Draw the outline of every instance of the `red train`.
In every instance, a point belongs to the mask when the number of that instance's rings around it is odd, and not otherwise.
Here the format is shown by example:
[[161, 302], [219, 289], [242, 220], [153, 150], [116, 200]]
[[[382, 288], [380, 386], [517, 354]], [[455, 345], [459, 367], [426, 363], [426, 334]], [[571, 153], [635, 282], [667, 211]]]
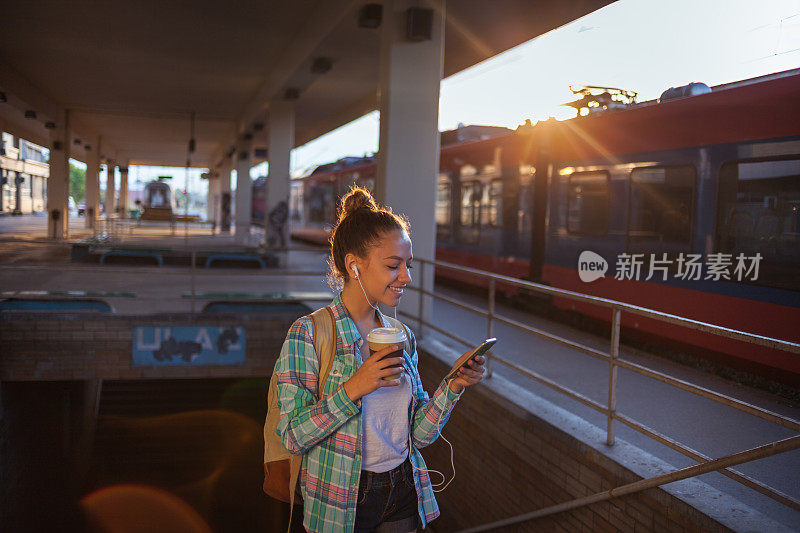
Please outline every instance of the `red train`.
[[[448, 144], [443, 137], [436, 207], [437, 259], [621, 301], [753, 333], [800, 343], [800, 82], [800, 74], [790, 73], [769, 79], [718, 87], [709, 93], [636, 104], [564, 121], [549, 121], [485, 139]], [[322, 167], [293, 185], [294, 238], [326, 243], [338, 199], [353, 182], [373, 190], [377, 168], [373, 159], [350, 158]], [[712, 359], [796, 385], [800, 382], [800, 356], [623, 314], [623, 328], [674, 342]], [[611, 320], [608, 310], [555, 298], [553, 305], [605, 321]], [[606, 276], [595, 279], [590, 268], [604, 268]]]

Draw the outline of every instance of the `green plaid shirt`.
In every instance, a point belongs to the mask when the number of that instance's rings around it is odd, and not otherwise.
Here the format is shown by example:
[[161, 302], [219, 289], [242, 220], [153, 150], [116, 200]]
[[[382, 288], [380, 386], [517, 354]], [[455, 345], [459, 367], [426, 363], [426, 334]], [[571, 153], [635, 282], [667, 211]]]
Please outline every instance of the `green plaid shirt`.
[[[277, 432], [287, 450], [294, 454], [304, 454], [299, 480], [304, 502], [304, 526], [311, 532], [334, 531], [352, 531], [354, 526], [362, 459], [362, 416], [360, 402], [353, 403], [346, 394], [343, 385], [358, 369], [362, 363], [360, 348], [364, 341], [338, 294], [331, 303], [337, 332], [335, 355], [330, 375], [326, 382], [322, 399], [318, 399], [318, 359], [313, 346], [312, 320], [308, 316], [298, 319], [290, 328], [276, 364], [278, 406], [281, 417], [277, 427]], [[410, 377], [413, 397], [408, 410], [411, 433], [410, 459], [414, 467], [414, 480], [417, 492], [420, 523], [423, 528], [439, 514], [425, 462], [419, 450], [435, 441], [448, 418], [459, 397], [442, 381], [431, 400], [423, 388], [417, 368], [418, 358], [413, 333], [410, 340], [411, 353], [403, 353], [405, 369]], [[391, 325], [381, 316], [384, 327]]]

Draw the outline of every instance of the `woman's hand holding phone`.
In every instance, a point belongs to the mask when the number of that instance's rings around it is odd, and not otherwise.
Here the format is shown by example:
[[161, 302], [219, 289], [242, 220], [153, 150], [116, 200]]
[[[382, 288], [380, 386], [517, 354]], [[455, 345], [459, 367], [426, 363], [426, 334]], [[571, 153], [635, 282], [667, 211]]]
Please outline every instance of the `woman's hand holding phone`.
[[453, 392], [460, 393], [466, 387], [477, 384], [482, 378], [485, 370], [484, 364], [486, 359], [484, 355], [479, 355], [470, 359], [467, 365], [460, 367], [455, 377], [449, 381], [449, 386]]
[[473, 385], [477, 383], [482, 379], [485, 368], [484, 365], [486, 360], [484, 354], [497, 342], [497, 338], [491, 338], [486, 340], [474, 349], [468, 351], [458, 358], [452, 370], [444, 379], [449, 382], [449, 386], [453, 392], [459, 393], [464, 387]]

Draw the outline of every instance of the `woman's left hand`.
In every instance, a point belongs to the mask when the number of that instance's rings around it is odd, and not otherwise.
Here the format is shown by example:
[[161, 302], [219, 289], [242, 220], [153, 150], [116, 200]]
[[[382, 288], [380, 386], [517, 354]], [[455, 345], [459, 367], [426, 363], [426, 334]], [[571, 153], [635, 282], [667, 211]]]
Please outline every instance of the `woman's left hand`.
[[452, 391], [456, 393], [460, 392], [466, 387], [477, 384], [483, 377], [485, 369], [484, 365], [486, 360], [484, 355], [476, 357], [470, 361], [468, 365], [459, 369], [457, 376], [450, 381], [449, 385]]

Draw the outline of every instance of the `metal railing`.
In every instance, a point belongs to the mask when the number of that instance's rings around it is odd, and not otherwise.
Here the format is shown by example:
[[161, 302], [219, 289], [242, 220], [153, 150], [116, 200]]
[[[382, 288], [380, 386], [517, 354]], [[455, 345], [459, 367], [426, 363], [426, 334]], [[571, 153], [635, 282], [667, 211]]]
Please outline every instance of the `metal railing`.
[[[622, 368], [750, 414], [796, 432], [800, 432], [799, 421], [620, 358], [620, 324], [624, 312], [739, 341], [800, 354], [800, 344], [744, 332], [616, 301], [534, 283], [444, 262], [415, 258], [419, 264], [419, 286], [408, 286], [420, 295], [417, 316], [399, 312], [418, 323], [418, 336], [423, 336], [423, 326], [470, 348], [472, 343], [425, 320], [425, 297], [436, 299], [487, 318], [487, 337], [493, 337], [495, 323], [504, 324], [607, 362], [609, 366], [607, 405], [602, 404], [580, 393], [490, 351], [487, 358], [487, 376], [491, 378], [493, 363], [499, 363], [605, 415], [607, 419], [606, 444], [614, 446], [616, 421], [700, 463], [674, 472], [607, 491], [476, 528], [467, 531], [485, 531], [560, 512], [606, 499], [714, 471], [718, 471], [732, 479], [795, 510], [800, 510], [799, 500], [729, 467], [800, 447], [800, 435], [720, 458], [713, 459], [619, 412], [617, 408], [617, 369]], [[553, 334], [498, 314], [496, 310], [496, 291], [498, 283], [516, 288], [603, 307], [610, 310], [611, 338], [608, 353]], [[488, 298], [486, 310], [456, 300], [425, 288], [425, 266], [449, 270], [481, 279], [488, 283]]]
[[129, 226], [129, 221], [118, 217], [119, 216], [115, 214], [110, 216], [96, 218], [93, 227], [93, 240], [99, 242], [106, 242], [112, 244], [116, 244], [122, 241]]

